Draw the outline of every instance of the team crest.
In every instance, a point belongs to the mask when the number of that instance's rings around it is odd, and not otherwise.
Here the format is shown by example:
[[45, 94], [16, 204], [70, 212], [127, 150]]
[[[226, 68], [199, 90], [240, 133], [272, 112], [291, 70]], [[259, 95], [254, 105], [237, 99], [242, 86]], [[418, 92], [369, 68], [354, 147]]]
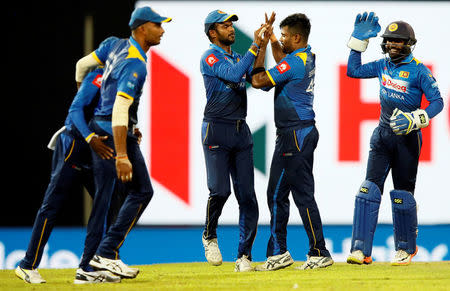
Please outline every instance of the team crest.
[[405, 71], [400, 71], [399, 76], [399, 77], [407, 79], [408, 77], [409, 79], [409, 72]]
[[289, 65], [286, 61], [283, 61], [283, 62], [276, 66], [276, 67], [278, 70], [280, 74], [282, 74], [289, 70], [290, 70], [291, 67]]
[[211, 54], [207, 56], [206, 60], [205, 60], [208, 65], [212, 67], [217, 61], [218, 63], [218, 59], [213, 55], [215, 54]]
[[397, 30], [398, 28], [398, 27], [397, 23], [393, 23], [389, 25], [388, 30], [392, 32]]

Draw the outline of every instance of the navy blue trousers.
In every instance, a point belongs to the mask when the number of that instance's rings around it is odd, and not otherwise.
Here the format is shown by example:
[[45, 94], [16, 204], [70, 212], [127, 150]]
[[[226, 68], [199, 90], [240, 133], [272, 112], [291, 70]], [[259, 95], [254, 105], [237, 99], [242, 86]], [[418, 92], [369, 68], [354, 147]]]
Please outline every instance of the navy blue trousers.
[[407, 135], [395, 135], [390, 127], [386, 127], [378, 126], [373, 132], [370, 142], [370, 150], [368, 160], [366, 175], [366, 180], [370, 181], [376, 184], [383, 194], [384, 184], [390, 169], [392, 173], [393, 184], [395, 189], [408, 191], [414, 194], [418, 165], [422, 142], [422, 135], [421, 131], [414, 131]]
[[92, 174], [90, 149], [87, 143], [81, 138], [74, 138], [66, 132], [63, 132], [58, 138], [52, 159], [52, 165], [51, 178], [45, 193], [43, 201], [35, 219], [31, 236], [25, 257], [20, 263], [21, 267], [27, 269], [34, 269], [38, 267], [41, 260], [44, 248], [49, 238], [53, 228], [56, 222], [57, 216], [65, 200], [80, 184], [85, 186], [90, 195], [93, 195], [94, 191], [93, 175]]
[[[132, 181], [127, 183], [123, 183], [118, 180], [115, 165], [115, 159], [106, 160], [102, 159], [96, 154], [92, 152], [94, 177], [96, 192], [91, 215], [101, 216], [107, 212], [115, 187], [119, 187], [126, 195], [125, 201], [119, 210], [117, 217], [113, 224], [108, 228], [102, 237], [104, 230], [104, 225], [94, 220], [88, 222], [88, 229], [94, 230], [86, 235], [85, 250], [82, 260], [82, 264], [89, 262], [95, 254], [111, 259], [120, 259], [119, 250], [128, 234], [134, 226], [150, 201], [153, 195], [153, 190], [147, 168], [136, 138], [129, 135], [127, 139], [127, 154], [133, 168], [133, 174]], [[105, 142], [109, 147], [114, 148], [113, 136], [106, 132], [96, 124], [93, 120], [90, 124], [91, 129], [99, 135], [105, 135], [109, 136]], [[87, 252], [86, 248], [92, 251]]]
[[267, 192], [267, 201], [271, 216], [270, 227], [271, 225], [271, 235], [268, 244], [266, 257], [282, 254], [287, 251], [287, 245], [286, 240], [290, 206], [289, 197], [289, 193], [292, 192], [292, 196], [300, 214], [305, 229], [309, 239], [309, 250], [308, 255], [313, 256], [330, 256], [329, 252], [326, 248], [323, 233], [321, 218], [314, 196], [313, 155], [318, 142], [319, 135], [316, 126], [312, 125], [304, 128], [300, 128], [277, 130], [277, 136], [275, 148], [271, 165], [269, 181]]
[[230, 176], [233, 183], [233, 188], [235, 196], [239, 205], [239, 218], [240, 234], [238, 252], [238, 258], [246, 254], [251, 260], [251, 251], [257, 230], [257, 224], [259, 216], [259, 211], [254, 186], [253, 143], [252, 136], [249, 127], [243, 120], [233, 121], [212, 120], [214, 121], [204, 121], [202, 125], [202, 140], [206, 166], [207, 176], [207, 184], [210, 192], [207, 206], [205, 227], [203, 234], [207, 239], [217, 238], [216, 230], [218, 225], [218, 220], [222, 212], [224, 205], [231, 193], [230, 182]]

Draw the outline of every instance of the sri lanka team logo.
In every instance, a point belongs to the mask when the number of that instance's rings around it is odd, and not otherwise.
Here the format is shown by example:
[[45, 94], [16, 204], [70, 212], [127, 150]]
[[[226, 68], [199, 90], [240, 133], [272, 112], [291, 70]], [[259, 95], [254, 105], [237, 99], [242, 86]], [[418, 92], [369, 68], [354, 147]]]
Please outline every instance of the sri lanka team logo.
[[409, 72], [407, 71], [400, 71], [399, 76], [399, 77], [407, 79], [408, 77], [409, 79]]

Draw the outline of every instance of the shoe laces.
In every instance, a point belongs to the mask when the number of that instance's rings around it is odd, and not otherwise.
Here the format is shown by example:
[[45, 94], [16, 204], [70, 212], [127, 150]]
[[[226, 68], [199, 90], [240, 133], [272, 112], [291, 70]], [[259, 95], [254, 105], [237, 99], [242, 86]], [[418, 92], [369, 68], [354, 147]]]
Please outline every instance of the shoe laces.
[[395, 255], [395, 258], [404, 258], [408, 256], [408, 253], [405, 251], [400, 249], [400, 250], [397, 251]]

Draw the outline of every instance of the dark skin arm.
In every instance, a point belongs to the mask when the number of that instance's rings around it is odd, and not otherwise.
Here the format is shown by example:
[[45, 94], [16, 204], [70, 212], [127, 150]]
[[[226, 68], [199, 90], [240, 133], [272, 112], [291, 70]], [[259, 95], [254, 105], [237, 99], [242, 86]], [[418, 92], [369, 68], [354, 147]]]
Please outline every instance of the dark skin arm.
[[132, 180], [132, 165], [128, 158], [127, 153], [127, 142], [126, 144], [127, 137], [127, 133], [128, 129], [127, 126], [115, 126], [111, 129], [113, 130], [114, 143], [116, 151], [116, 167], [117, 175], [120, 181], [124, 182], [128, 182]]
[[[273, 33], [273, 28], [271, 25], [265, 32], [264, 38], [262, 42], [260, 50], [256, 58], [255, 57], [254, 68], [256, 68], [263, 67], [264, 69], [265, 63], [265, 58], [266, 48], [270, 37]], [[252, 76], [252, 86], [255, 88], [269, 87], [273, 86], [273, 85], [269, 77], [265, 71], [256, 74]]]
[[[271, 46], [272, 48], [272, 52], [274, 59], [276, 63], [280, 62], [286, 55], [283, 51], [281, 46], [276, 37], [275, 34], [272, 33], [270, 37]], [[270, 18], [267, 17], [267, 14], [265, 14], [265, 19], [267, 25], [268, 23], [271, 27], [272, 26], [275, 20], [275, 14], [273, 11]]]
[[103, 159], [109, 159], [113, 158], [113, 155], [114, 151], [103, 142], [105, 140], [109, 137], [105, 136], [101, 136], [95, 135], [90, 139], [89, 143], [90, 147]]

